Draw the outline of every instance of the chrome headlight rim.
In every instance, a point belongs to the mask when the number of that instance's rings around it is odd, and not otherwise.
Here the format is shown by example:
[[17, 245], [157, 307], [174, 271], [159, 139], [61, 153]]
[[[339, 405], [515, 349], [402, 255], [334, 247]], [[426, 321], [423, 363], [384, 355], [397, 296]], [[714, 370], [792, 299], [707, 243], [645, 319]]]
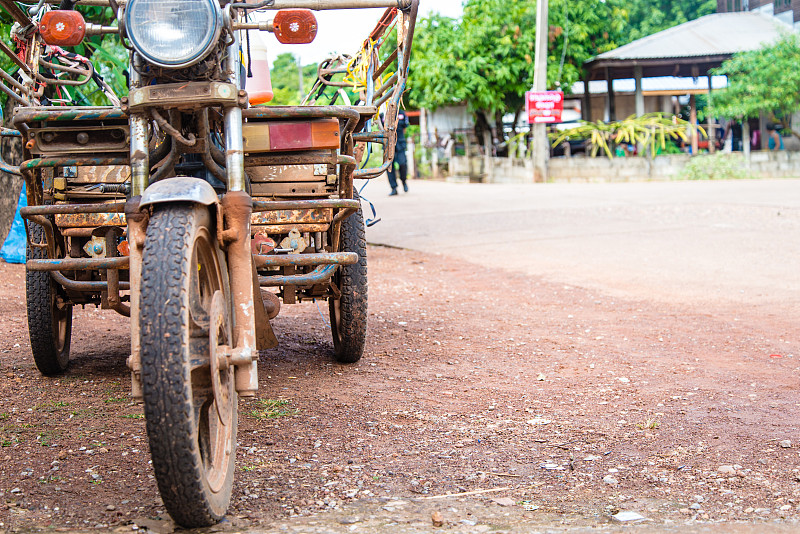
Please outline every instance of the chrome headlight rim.
[[211, 7], [212, 20], [213, 28], [203, 46], [192, 57], [173, 60], [158, 57], [147, 50], [137, 38], [135, 22], [131, 18], [137, 3], [141, 4], [144, 0], [129, 0], [125, 8], [124, 21], [125, 35], [137, 53], [149, 64], [159, 67], [170, 69], [181, 69], [193, 66], [206, 58], [217, 45], [224, 26], [223, 12], [217, 0], [200, 0]]

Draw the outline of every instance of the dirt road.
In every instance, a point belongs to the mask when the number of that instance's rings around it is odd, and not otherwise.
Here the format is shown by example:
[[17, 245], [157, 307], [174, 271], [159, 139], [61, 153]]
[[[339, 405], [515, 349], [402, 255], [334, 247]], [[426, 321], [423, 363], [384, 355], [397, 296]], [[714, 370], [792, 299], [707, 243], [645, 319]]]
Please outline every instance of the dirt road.
[[[314, 304], [286, 308], [274, 325], [283, 347], [262, 354], [259, 398], [241, 401], [235, 496], [224, 530], [251, 528], [261, 532], [432, 532], [433, 513], [445, 532], [528, 532], [618, 528], [611, 515], [634, 510], [658, 529], [702, 532], [722, 521], [724, 533], [751, 529], [795, 532], [800, 514], [800, 436], [797, 389], [800, 371], [796, 313], [764, 314], [762, 305], [747, 307], [725, 301], [697, 304], [626, 296], [528, 274], [485, 267], [427, 253], [372, 247], [370, 251], [370, 335], [367, 356], [356, 366], [332, 364], [330, 335]], [[129, 403], [125, 360], [129, 343], [126, 319], [89, 309], [76, 313], [71, 370], [59, 379], [41, 379], [32, 364], [25, 322], [22, 268], [0, 264], [0, 486], [0, 529], [96, 529], [126, 532], [141, 528], [162, 532], [172, 530], [152, 479], [141, 407]]]

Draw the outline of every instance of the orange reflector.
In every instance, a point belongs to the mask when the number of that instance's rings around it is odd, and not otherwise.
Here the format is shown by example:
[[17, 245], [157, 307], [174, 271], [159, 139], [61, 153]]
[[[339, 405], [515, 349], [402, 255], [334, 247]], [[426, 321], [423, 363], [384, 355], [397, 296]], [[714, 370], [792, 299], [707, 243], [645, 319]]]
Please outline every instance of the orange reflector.
[[314, 121], [311, 125], [312, 145], [316, 148], [325, 148], [336, 149], [340, 148], [339, 127], [339, 123], [338, 119]]
[[84, 19], [80, 12], [68, 10], [53, 10], [44, 14], [39, 25], [39, 30], [44, 40], [48, 45], [67, 46], [77, 46], [83, 41], [85, 34], [86, 28]]
[[284, 44], [307, 44], [313, 42], [317, 33], [317, 21], [315, 16], [311, 10], [305, 9], [285, 9], [277, 12], [273, 21], [274, 32], [278, 41]]
[[130, 255], [130, 249], [129, 244], [127, 240], [123, 240], [118, 246], [117, 249], [119, 253], [123, 256], [127, 256], [126, 257]]
[[339, 119], [320, 119], [315, 121], [292, 122], [246, 123], [243, 126], [244, 150], [248, 153], [296, 151], [322, 149], [340, 149]]

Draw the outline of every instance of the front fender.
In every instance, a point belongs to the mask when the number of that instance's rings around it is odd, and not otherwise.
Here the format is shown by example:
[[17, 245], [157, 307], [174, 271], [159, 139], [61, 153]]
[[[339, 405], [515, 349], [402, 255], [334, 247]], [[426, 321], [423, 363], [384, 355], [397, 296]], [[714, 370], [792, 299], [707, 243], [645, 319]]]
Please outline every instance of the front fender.
[[152, 205], [173, 202], [188, 202], [210, 206], [218, 203], [219, 199], [213, 187], [207, 181], [192, 177], [176, 177], [161, 180], [149, 186], [143, 194], [139, 205], [140, 209]]

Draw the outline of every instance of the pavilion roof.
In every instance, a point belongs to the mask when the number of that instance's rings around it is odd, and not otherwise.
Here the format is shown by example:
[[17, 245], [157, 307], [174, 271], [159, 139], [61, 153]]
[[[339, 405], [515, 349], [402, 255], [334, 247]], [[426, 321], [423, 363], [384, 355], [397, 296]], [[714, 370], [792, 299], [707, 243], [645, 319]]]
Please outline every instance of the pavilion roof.
[[630, 78], [634, 76], [634, 67], [642, 66], [643, 77], [666, 76], [684, 76], [695, 77], [707, 75], [709, 70], [716, 67], [736, 53], [754, 50], [775, 41], [784, 33], [792, 31], [792, 27], [775, 18], [756, 12], [736, 12], [711, 14], [635, 41], [611, 51], [599, 55], [586, 63], [590, 80], [605, 79], [605, 70], [610, 69], [613, 78]]

